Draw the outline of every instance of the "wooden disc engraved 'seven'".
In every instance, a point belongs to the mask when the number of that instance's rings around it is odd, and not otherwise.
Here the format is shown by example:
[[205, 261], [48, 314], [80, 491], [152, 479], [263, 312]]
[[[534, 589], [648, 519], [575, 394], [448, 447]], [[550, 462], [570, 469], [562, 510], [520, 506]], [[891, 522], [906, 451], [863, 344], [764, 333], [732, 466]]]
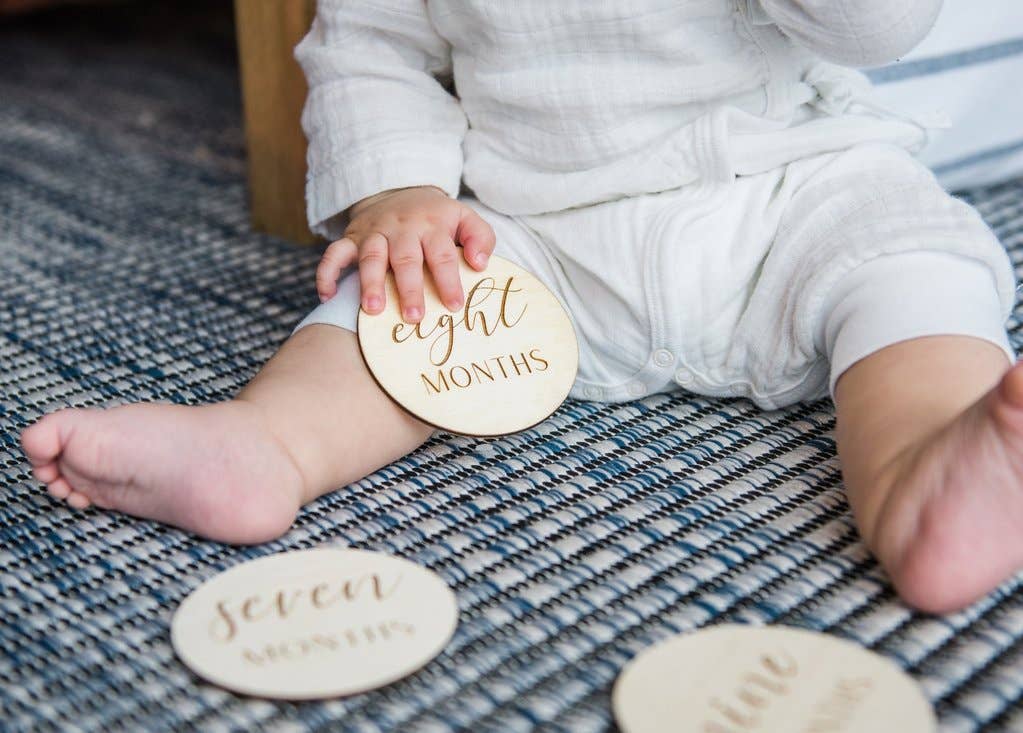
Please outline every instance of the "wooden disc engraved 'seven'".
[[388, 272], [385, 288], [385, 311], [375, 316], [359, 309], [358, 336], [364, 360], [377, 382], [395, 401], [422, 421], [451, 432], [480, 436], [492, 436], [515, 432], [537, 424], [556, 410], [568, 395], [578, 369], [578, 348], [573, 325], [557, 298], [535, 276], [508, 260], [493, 255], [482, 273], [471, 269], [459, 255], [459, 267], [465, 298], [464, 308], [450, 313], [440, 300], [428, 269], [424, 268], [425, 316], [419, 324], [409, 324], [402, 320], [393, 272]]
[[612, 708], [623, 733], [881, 733], [931, 733], [937, 724], [932, 708], [915, 682], [894, 663], [853, 643], [825, 634], [785, 627], [755, 627], [725, 624], [670, 638], [643, 651], [623, 669], [612, 691]]
[[287, 552], [245, 562], [206, 581], [181, 603], [172, 621], [171, 642], [179, 658], [197, 674], [218, 685], [245, 694], [282, 699], [317, 699], [363, 692], [403, 678], [423, 666], [445, 647], [458, 623], [456, 596], [436, 574], [414, 563], [385, 554], [349, 549], [327, 548]]

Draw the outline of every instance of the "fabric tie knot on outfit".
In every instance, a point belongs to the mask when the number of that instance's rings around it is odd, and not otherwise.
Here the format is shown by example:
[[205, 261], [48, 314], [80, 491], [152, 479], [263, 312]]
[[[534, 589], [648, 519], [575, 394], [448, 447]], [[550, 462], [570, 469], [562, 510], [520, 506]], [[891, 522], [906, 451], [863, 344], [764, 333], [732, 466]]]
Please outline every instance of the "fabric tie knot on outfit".
[[809, 101], [812, 106], [821, 111], [834, 116], [845, 114], [854, 102], [863, 102], [871, 93], [870, 83], [862, 74], [829, 64], [817, 63], [805, 75], [803, 80], [810, 88], [813, 95]]
[[922, 134], [922, 142], [915, 150], [921, 149], [930, 143], [935, 130], [949, 129], [952, 123], [948, 115], [939, 109], [927, 114], [908, 115], [880, 104], [875, 100], [873, 87], [867, 77], [858, 71], [819, 61], [805, 73], [802, 80], [805, 90], [805, 102], [815, 109], [828, 115], [837, 117], [845, 114], [872, 113], [877, 117], [904, 121], [918, 128]]

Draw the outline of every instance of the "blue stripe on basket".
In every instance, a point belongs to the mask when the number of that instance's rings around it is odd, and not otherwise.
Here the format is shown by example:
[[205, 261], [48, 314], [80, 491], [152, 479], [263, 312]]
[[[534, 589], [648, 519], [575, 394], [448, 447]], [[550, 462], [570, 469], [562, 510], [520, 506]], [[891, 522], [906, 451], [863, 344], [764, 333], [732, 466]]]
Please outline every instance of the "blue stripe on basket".
[[964, 157], [931, 167], [936, 174], [940, 174], [963, 168], [978, 163], [987, 161], [1014, 153], [1023, 150], [1023, 139], [977, 152]]
[[893, 64], [864, 72], [874, 83], [883, 84], [914, 77], [941, 73], [952, 69], [989, 62], [1016, 55], [1023, 55], [1023, 37], [1006, 41], [953, 53]]

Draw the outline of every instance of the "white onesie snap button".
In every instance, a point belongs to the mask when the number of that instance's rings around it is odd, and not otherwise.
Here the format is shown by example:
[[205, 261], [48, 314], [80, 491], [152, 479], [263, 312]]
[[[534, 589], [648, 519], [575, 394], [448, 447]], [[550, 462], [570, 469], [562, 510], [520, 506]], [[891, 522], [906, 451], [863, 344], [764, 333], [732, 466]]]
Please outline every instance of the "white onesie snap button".
[[666, 349], [659, 349], [654, 352], [653, 356], [654, 362], [658, 365], [663, 367], [672, 364], [674, 360], [674, 355]]
[[694, 380], [694, 376], [692, 372], [685, 368], [679, 368], [675, 373], [674, 378], [677, 383], [681, 385], [686, 385], [692, 383]]
[[645, 393], [646, 389], [645, 385], [639, 381], [630, 383], [628, 389], [630, 394], [637, 397], [642, 395]]
[[730, 390], [731, 394], [738, 396], [748, 396], [751, 392], [749, 384], [745, 383], [732, 383]]
[[601, 394], [601, 388], [594, 386], [589, 386], [584, 389], [584, 393], [586, 397], [593, 399], [598, 398]]

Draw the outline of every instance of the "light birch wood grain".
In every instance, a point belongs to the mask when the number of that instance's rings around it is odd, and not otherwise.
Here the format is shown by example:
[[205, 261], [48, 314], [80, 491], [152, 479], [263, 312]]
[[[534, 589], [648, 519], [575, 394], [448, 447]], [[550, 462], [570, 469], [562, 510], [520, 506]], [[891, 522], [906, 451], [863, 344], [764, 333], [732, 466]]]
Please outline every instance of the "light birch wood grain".
[[385, 287], [386, 308], [382, 314], [370, 315], [360, 309], [358, 327], [360, 347], [367, 366], [381, 387], [400, 405], [425, 422], [451, 432], [489, 437], [523, 430], [545, 419], [563, 402], [570, 390], [578, 370], [578, 347], [572, 322], [556, 297], [535, 276], [502, 257], [492, 256], [484, 273], [474, 271], [459, 257], [460, 271], [466, 300], [464, 309], [451, 314], [441, 302], [430, 274], [425, 270], [425, 315], [418, 328], [402, 321], [393, 273], [389, 271]]
[[643, 651], [622, 670], [612, 692], [612, 708], [623, 733], [879, 733], [886, 730], [901, 733], [932, 733], [937, 724], [932, 708], [915, 681], [893, 662], [854, 643], [826, 634], [786, 627], [758, 627], [724, 624], [670, 638]]
[[240, 693], [279, 699], [320, 699], [367, 691], [410, 675], [438, 654], [450, 640], [458, 623], [457, 601], [452, 591], [437, 574], [409, 561], [380, 553], [340, 548], [321, 548], [280, 553], [240, 564], [208, 580], [182, 602], [173, 617], [171, 635], [174, 651], [187, 666], [209, 681]]

